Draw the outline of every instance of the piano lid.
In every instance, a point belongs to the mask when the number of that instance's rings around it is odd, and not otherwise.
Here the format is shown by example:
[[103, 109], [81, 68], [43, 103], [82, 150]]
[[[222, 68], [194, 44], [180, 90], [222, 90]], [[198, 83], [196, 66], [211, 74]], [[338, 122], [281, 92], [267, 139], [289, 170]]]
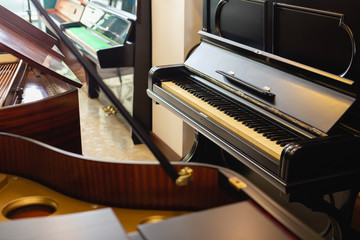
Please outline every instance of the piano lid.
[[63, 61], [64, 57], [55, 45], [56, 39], [45, 33], [16, 15], [2, 6], [0, 4], [0, 49], [5, 51], [23, 60], [33, 66], [57, 78], [77, 87], [82, 87], [81, 83], [74, 74]]
[[[327, 133], [356, 100], [355, 96], [318, 83], [320, 79], [324, 82], [335, 82], [348, 87], [352, 85], [353, 81], [343, 78], [267, 53], [262, 52], [256, 49], [201, 31], [202, 41], [200, 45], [196, 50], [185, 62], [185, 66], [192, 71], [208, 79], [212, 82], [241, 97], [285, 119], [293, 119], [293, 123], [298, 124], [304, 123], [310, 126], [312, 132]], [[270, 66], [272, 61], [292, 67], [293, 73]], [[309, 73], [314, 79], [304, 78], [297, 74]], [[249, 52], [256, 57], [250, 58], [239, 53]], [[217, 44], [221, 42], [221, 46]], [[262, 57], [262, 61], [258, 60]]]

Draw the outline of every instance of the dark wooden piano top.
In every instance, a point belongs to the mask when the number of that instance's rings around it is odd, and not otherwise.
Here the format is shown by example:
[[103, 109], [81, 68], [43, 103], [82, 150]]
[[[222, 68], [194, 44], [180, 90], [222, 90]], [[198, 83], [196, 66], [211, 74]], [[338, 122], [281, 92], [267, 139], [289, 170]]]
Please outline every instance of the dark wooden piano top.
[[63, 56], [55, 45], [56, 40], [50, 36], [14, 14], [0, 5], [0, 48], [22, 59], [31, 65], [35, 66], [44, 71], [64, 81], [77, 87], [81, 87], [82, 85], [80, 81], [76, 77], [68, 68], [63, 61]]

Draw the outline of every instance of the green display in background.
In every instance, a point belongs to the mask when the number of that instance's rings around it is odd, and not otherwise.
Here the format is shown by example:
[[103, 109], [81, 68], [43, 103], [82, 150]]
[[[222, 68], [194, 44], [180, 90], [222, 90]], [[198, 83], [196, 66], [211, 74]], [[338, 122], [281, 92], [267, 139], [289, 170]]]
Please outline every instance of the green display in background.
[[56, 0], [43, 0], [44, 9], [50, 9], [54, 8], [56, 4]]
[[75, 35], [88, 44], [92, 49], [97, 50], [111, 47], [112, 46], [108, 44], [92, 34], [84, 27], [71, 27], [73, 28], [68, 28], [68, 31], [70, 31]]

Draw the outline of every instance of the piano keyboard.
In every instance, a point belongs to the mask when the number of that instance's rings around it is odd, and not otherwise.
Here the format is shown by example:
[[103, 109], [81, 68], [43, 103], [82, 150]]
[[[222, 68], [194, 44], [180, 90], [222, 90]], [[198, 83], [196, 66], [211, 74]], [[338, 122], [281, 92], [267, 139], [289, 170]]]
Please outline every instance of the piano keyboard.
[[237, 135], [241, 139], [253, 145], [262, 152], [271, 156], [276, 160], [279, 161], [282, 150], [287, 143], [299, 140], [303, 138], [287, 130], [254, 113], [243, 107], [230, 101], [210, 90], [190, 80], [180, 81], [182, 82], [170, 81], [160, 83], [162, 88], [201, 112], [204, 116], [204, 114], [222, 125]]

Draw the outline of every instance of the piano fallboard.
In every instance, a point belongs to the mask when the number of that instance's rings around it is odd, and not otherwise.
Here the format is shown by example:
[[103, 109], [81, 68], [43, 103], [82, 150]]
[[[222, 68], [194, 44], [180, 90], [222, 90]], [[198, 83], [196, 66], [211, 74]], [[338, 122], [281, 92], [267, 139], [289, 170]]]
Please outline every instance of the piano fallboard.
[[[341, 84], [343, 88], [349, 88], [355, 83], [351, 80], [339, 77], [271, 54], [214, 36], [206, 33], [200, 32], [203, 38], [201, 43], [194, 53], [185, 61], [184, 65], [195, 74], [199, 75], [227, 91], [231, 92], [250, 102], [263, 108], [268, 112], [272, 112], [289, 122], [294, 122], [295, 125], [302, 125], [308, 132], [312, 131], [316, 134], [328, 133], [337, 122], [355, 101], [354, 93], [344, 93], [330, 87], [329, 84]], [[258, 91], [252, 89], [244, 84], [250, 85]], [[264, 93], [273, 94], [271, 98]], [[223, 39], [222, 45], [217, 44]]]

